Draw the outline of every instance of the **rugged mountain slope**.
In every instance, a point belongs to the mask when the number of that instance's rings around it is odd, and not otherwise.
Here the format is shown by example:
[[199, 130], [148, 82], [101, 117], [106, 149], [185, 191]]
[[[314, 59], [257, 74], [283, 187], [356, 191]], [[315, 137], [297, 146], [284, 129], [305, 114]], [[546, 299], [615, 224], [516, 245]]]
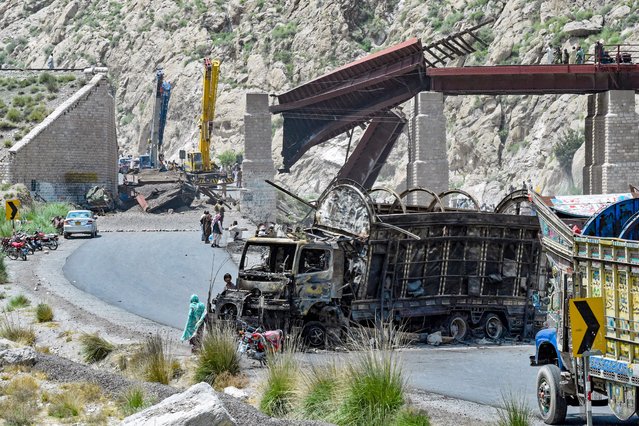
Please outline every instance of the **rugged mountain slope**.
[[[637, 43], [638, 1], [584, 0], [580, 2], [565, 0], [500, 2], [491, 0], [365, 0], [361, 1], [335, 0], [282, 1], [248, 0], [99, 1], [74, 0], [6, 0], [0, 4], [0, 61], [12, 66], [43, 67], [51, 51], [59, 67], [80, 67], [92, 64], [109, 66], [118, 101], [119, 142], [124, 152], [144, 151], [150, 122], [154, 69], [160, 65], [174, 85], [165, 139], [169, 155], [197, 143], [197, 120], [200, 104], [201, 58], [208, 55], [223, 60], [216, 126], [216, 150], [241, 149], [244, 94], [248, 89], [279, 93], [378, 48], [416, 36], [426, 43], [491, 15], [498, 20], [482, 34], [491, 44], [465, 60], [467, 64], [543, 63], [546, 44], [560, 41], [566, 48], [579, 43], [592, 51], [594, 40], [602, 38], [609, 43]], [[582, 130], [586, 98], [574, 96], [487, 97], [447, 97], [446, 106], [451, 183], [468, 190], [490, 203], [495, 201], [511, 183], [517, 185], [527, 178], [546, 192], [576, 191], [580, 186], [556, 160], [553, 150], [567, 129]], [[300, 161], [291, 174], [279, 177], [285, 184], [310, 196], [319, 193], [337, 170], [345, 154], [346, 141], [339, 138], [313, 150]], [[406, 140], [404, 136], [379, 181], [396, 186], [403, 186], [406, 157]], [[274, 154], [279, 155], [281, 140], [281, 119], [274, 118]], [[403, 111], [410, 116], [410, 104]]]

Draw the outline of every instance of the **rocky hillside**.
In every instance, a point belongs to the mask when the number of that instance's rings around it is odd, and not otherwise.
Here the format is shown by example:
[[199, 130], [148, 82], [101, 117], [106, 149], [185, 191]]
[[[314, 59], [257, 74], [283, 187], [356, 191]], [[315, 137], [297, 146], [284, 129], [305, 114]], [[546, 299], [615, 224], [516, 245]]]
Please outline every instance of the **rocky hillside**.
[[[0, 62], [15, 67], [44, 67], [48, 54], [53, 53], [57, 66], [72, 68], [95, 64], [107, 65], [117, 94], [119, 139], [123, 152], [142, 152], [146, 147], [151, 116], [154, 69], [161, 65], [174, 87], [165, 138], [169, 155], [196, 144], [201, 91], [201, 57], [210, 56], [223, 60], [216, 126], [216, 151], [242, 148], [243, 95], [248, 89], [279, 93], [374, 50], [417, 36], [426, 43], [494, 15], [496, 22], [481, 32], [490, 45], [462, 61], [468, 64], [522, 64], [545, 63], [544, 48], [552, 41], [570, 49], [577, 42], [592, 52], [594, 40], [603, 39], [608, 43], [639, 43], [636, 28], [639, 21], [638, 0], [547, 0], [513, 0], [506, 2], [490, 0], [364, 0], [356, 2], [341, 0], [282, 1], [278, 0], [173, 0], [169, 1], [133, 0], [127, 2], [83, 0], [6, 0], [0, 4]], [[563, 136], [568, 129], [582, 130], [586, 97], [562, 96], [494, 97], [448, 97], [446, 105], [451, 182], [490, 203], [499, 198], [510, 184], [520, 185], [522, 180], [532, 179], [533, 184], [546, 192], [576, 192], [580, 186], [579, 179], [572, 180], [569, 164], [559, 165], [554, 147], [568, 143]], [[282, 182], [310, 197], [320, 192], [342, 163], [347, 141], [338, 138], [309, 152], [288, 175], [279, 177]], [[379, 180], [384, 183], [402, 187], [407, 154], [404, 136]], [[279, 156], [281, 137], [281, 118], [274, 118], [274, 154]], [[411, 106], [405, 105], [404, 112], [410, 116]]]

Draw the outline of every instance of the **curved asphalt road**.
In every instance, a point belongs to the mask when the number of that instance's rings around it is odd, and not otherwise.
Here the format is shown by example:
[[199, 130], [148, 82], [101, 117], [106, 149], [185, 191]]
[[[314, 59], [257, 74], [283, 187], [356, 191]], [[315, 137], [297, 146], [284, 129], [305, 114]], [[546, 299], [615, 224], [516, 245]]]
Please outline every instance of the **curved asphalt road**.
[[99, 298], [108, 303], [159, 323], [181, 329], [186, 321], [191, 293], [197, 294], [205, 302], [212, 276], [217, 273], [211, 296], [218, 294], [223, 288], [223, 275], [228, 272], [237, 278], [237, 267], [224, 249], [212, 248], [200, 241], [200, 232], [153, 232], [149, 233], [108, 233], [86, 242], [71, 255], [63, 269], [66, 277], [76, 287]]
[[[237, 278], [237, 267], [224, 249], [215, 249], [201, 242], [199, 232], [108, 233], [82, 244], [68, 259], [64, 269], [67, 279], [78, 288], [125, 310], [160, 323], [182, 329], [186, 320], [190, 294], [195, 293], [205, 300], [212, 274], [218, 274], [211, 295], [219, 293], [223, 287], [223, 275], [228, 272]], [[530, 367], [528, 358], [534, 351], [534, 346], [478, 347], [446, 346], [408, 349], [402, 353], [403, 365], [410, 385], [416, 388], [464, 400], [495, 406], [502, 405], [502, 394], [523, 397], [536, 415], [535, 381], [538, 368]], [[625, 425], [636, 424], [636, 417], [628, 422], [618, 422], [606, 408], [595, 408], [595, 425]], [[566, 424], [574, 425], [584, 424], [577, 408], [570, 408]], [[321, 354], [307, 354], [311, 362], [324, 362], [329, 358]]]

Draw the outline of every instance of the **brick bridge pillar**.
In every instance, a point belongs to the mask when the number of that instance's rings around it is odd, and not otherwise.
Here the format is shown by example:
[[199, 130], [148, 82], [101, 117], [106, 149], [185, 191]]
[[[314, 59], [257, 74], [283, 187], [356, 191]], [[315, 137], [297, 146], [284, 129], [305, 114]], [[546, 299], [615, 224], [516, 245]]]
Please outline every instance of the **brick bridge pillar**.
[[606, 116], [608, 112], [608, 102], [606, 97], [606, 93], [599, 93], [595, 95], [594, 104], [594, 115], [592, 121], [592, 161], [590, 169], [590, 194], [602, 194], [602, 165], [604, 162], [604, 156], [606, 133]]
[[244, 117], [244, 158], [242, 166], [242, 184], [245, 189], [240, 194], [240, 207], [243, 213], [256, 222], [274, 222], [276, 218], [276, 197], [275, 188], [265, 182], [265, 179], [273, 180], [275, 173], [275, 169], [272, 157], [271, 116], [268, 106], [268, 95], [264, 93], [246, 93], [246, 111]]
[[593, 162], [593, 120], [595, 116], [596, 98], [596, 94], [587, 95], [587, 114], [585, 120], [585, 127], [584, 131], [585, 135], [585, 155], [583, 171], [583, 182], [582, 184], [583, 194], [593, 194], [592, 170]]
[[605, 137], [604, 160], [602, 166], [602, 193], [608, 193], [629, 192], [628, 184], [638, 185], [639, 181], [639, 129], [637, 125], [637, 116], [635, 112], [635, 93], [631, 90], [612, 90], [603, 94], [608, 105], [605, 121]]
[[[407, 187], [423, 187], [438, 193], [448, 190], [449, 180], [449, 171], [446, 147], [446, 122], [443, 112], [444, 107], [443, 94], [434, 92], [421, 92], [416, 97], [414, 103], [415, 111], [412, 124], [412, 132], [409, 144], [409, 156], [407, 168]], [[431, 197], [419, 192], [413, 192], [406, 201], [410, 204], [424, 204], [430, 202]]]

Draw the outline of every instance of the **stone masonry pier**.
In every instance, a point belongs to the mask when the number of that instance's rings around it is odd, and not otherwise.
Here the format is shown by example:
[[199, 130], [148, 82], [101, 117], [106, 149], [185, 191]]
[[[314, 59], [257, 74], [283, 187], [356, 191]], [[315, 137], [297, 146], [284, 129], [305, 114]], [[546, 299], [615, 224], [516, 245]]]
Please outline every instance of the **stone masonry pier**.
[[117, 194], [117, 159], [118, 151], [115, 116], [115, 102], [110, 84], [104, 74], [98, 73], [85, 85], [58, 107], [9, 150], [8, 169], [9, 180], [14, 183], [22, 183], [47, 201], [62, 201], [83, 202], [86, 191], [93, 186], [101, 186]]

